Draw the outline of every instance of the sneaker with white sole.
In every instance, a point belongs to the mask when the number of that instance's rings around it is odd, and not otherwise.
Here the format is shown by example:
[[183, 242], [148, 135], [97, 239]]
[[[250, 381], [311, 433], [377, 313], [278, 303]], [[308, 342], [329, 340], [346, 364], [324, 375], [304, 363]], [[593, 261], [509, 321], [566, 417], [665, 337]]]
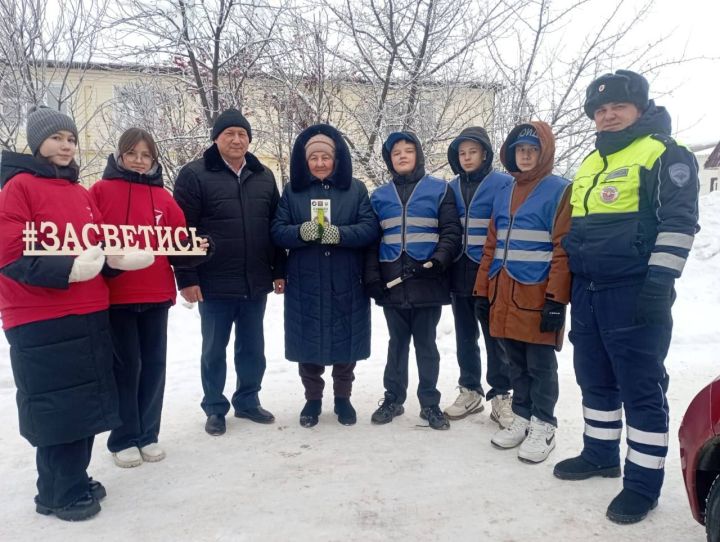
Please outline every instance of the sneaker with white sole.
[[157, 462], [163, 460], [166, 456], [165, 451], [156, 443], [152, 443], [147, 445], [140, 448], [140, 453], [144, 461], [149, 462]]
[[484, 411], [483, 399], [483, 395], [476, 391], [459, 386], [460, 393], [455, 402], [444, 410], [445, 415], [452, 420], [457, 420], [462, 419], [469, 415]]
[[490, 419], [504, 429], [510, 426], [515, 416], [512, 410], [512, 397], [509, 393], [502, 395], [497, 395], [491, 399], [491, 403], [492, 411], [491, 409]]
[[113, 460], [116, 465], [122, 468], [130, 468], [138, 466], [143, 463], [143, 458], [138, 447], [131, 447], [112, 454]]
[[555, 426], [549, 423], [543, 421], [533, 416], [531, 419], [527, 436], [518, 450], [518, 458], [522, 461], [530, 463], [539, 463], [545, 460], [555, 447]]
[[498, 448], [507, 449], [514, 448], [521, 444], [525, 439], [530, 421], [526, 419], [516, 415], [509, 427], [497, 430], [491, 439], [491, 443]]

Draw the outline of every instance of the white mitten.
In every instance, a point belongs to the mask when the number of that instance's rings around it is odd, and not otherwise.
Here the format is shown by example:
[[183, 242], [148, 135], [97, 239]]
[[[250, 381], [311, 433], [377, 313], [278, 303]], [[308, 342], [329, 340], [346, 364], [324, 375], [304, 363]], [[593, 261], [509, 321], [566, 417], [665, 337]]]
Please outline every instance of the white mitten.
[[136, 250], [138, 251], [131, 252], [121, 255], [111, 255], [107, 256], [107, 260], [108, 266], [114, 269], [125, 271], [130, 271], [143, 269], [150, 266], [154, 261], [154, 255], [148, 251]]
[[70, 283], [87, 281], [96, 277], [102, 269], [105, 262], [105, 257], [102, 249], [98, 246], [92, 246], [84, 251], [74, 259], [68, 280]]

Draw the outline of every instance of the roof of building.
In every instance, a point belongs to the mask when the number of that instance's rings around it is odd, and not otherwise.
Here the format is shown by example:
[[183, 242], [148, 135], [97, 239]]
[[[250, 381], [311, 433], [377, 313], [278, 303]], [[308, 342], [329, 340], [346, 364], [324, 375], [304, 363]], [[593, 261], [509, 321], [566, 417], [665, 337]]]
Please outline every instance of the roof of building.
[[718, 142], [714, 149], [706, 161], [704, 165], [704, 169], [715, 168], [720, 168], [720, 142]]

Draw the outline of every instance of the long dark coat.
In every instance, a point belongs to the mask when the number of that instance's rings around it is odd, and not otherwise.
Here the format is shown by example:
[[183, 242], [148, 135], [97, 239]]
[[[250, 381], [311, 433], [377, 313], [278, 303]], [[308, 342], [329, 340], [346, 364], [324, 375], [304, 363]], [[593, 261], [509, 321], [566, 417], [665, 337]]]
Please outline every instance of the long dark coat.
[[[339, 131], [327, 125], [316, 125], [307, 129], [298, 136], [294, 145], [290, 169], [291, 178], [283, 193], [271, 228], [272, 238], [276, 245], [289, 249], [285, 298], [285, 355], [288, 360], [323, 365], [354, 362], [370, 356], [370, 304], [362, 283], [364, 248], [378, 239], [380, 230], [370, 204], [367, 189], [360, 181], [353, 179], [350, 153]], [[340, 229], [340, 244], [333, 245], [303, 242], [299, 236], [300, 224], [310, 220], [311, 199], [331, 199], [331, 222]], [[305, 156], [305, 143], [315, 134], [324, 134], [332, 138], [336, 144], [335, 168], [331, 176], [321, 182], [310, 175]]]

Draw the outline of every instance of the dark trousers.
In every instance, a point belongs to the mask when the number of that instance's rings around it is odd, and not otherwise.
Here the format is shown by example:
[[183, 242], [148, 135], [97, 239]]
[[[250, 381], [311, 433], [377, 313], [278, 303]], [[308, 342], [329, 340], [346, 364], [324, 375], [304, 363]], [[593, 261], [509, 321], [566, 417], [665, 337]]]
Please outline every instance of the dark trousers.
[[166, 373], [167, 331], [169, 308], [144, 305], [137, 309], [129, 308], [113, 308], [109, 311], [114, 354], [114, 373], [119, 395], [120, 415], [123, 425], [111, 431], [106, 444], [111, 452], [117, 452], [130, 447], [141, 447], [157, 442], [160, 428]]
[[202, 338], [201, 374], [204, 396], [201, 405], [206, 415], [220, 414], [225, 415], [229, 411], [230, 403], [223, 394], [226, 378], [226, 350], [233, 324], [235, 324], [234, 363], [237, 377], [236, 388], [231, 400], [234, 410], [245, 410], [260, 405], [258, 396], [266, 366], [263, 323], [267, 297], [263, 296], [256, 300], [220, 300], [204, 301], [199, 304]]
[[[477, 297], [465, 297], [452, 295], [452, 308], [455, 325], [457, 356], [460, 372], [458, 383], [462, 387], [479, 392], [489, 400], [498, 395], [503, 395], [509, 393], [511, 389], [508, 364], [504, 360], [503, 355], [497, 339], [490, 336], [488, 324], [479, 319], [477, 313]], [[482, 369], [480, 349], [478, 343], [480, 334], [481, 327], [487, 354], [487, 370], [486, 379], [491, 388], [486, 395], [483, 390], [481, 381], [482, 375]]]
[[558, 375], [558, 366], [554, 346], [528, 343], [510, 339], [499, 339], [503, 351], [510, 364], [510, 376], [513, 392], [512, 410], [516, 415], [529, 420], [533, 415], [540, 420], [557, 426], [557, 421], [554, 415], [554, 409], [559, 396]]
[[419, 383], [417, 393], [421, 407], [439, 405], [441, 395], [437, 388], [440, 356], [436, 344], [436, 328], [441, 316], [442, 306], [405, 309], [390, 307], [383, 308], [390, 336], [389, 341], [387, 361], [384, 374], [384, 384], [387, 394], [401, 405], [407, 399], [409, 348], [411, 337], [415, 348], [419, 377]]
[[659, 497], [664, 477], [664, 459], [667, 455], [669, 438], [669, 409], [666, 396], [669, 380], [664, 364], [671, 340], [672, 325], [637, 325], [634, 320], [638, 294], [642, 284], [632, 284], [614, 288], [598, 290], [587, 280], [575, 276], [573, 280], [570, 339], [574, 347], [574, 364], [577, 382], [582, 392], [585, 423], [583, 457], [595, 465], [612, 466], [620, 464], [620, 441], [622, 430], [622, 413], [624, 408], [628, 449], [624, 469], [624, 487], [654, 499]]
[[[321, 400], [323, 396], [323, 392], [325, 383], [322, 376], [325, 371], [325, 366], [321, 365], [306, 363], [299, 363], [299, 372], [305, 391], [305, 396], [306, 400]], [[348, 398], [351, 396], [352, 386], [354, 379], [354, 369], [357, 363], [353, 363], [341, 364], [340, 363], [332, 365], [333, 391], [335, 397], [344, 398]]]
[[87, 472], [91, 457], [94, 435], [74, 442], [48, 446], [36, 447], [36, 462], [38, 474], [37, 486], [38, 492], [37, 500], [43, 505], [54, 508], [68, 506], [83, 496], [89, 491], [89, 479]]

